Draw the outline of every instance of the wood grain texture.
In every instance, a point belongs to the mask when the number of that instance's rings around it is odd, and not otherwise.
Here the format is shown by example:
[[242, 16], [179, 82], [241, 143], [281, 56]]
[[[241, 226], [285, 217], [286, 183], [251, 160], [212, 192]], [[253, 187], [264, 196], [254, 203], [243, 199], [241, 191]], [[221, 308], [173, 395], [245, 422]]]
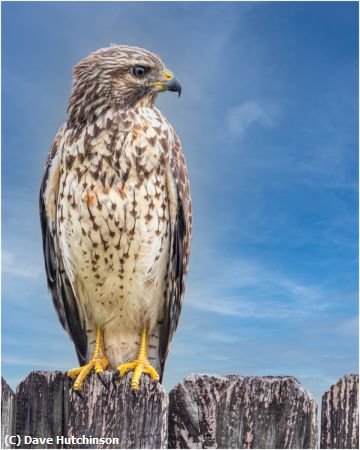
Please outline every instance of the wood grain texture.
[[15, 395], [4, 379], [1, 376], [1, 448], [4, 449], [14, 448], [14, 446], [6, 445], [5, 440], [5, 435], [13, 435], [15, 430]]
[[[36, 437], [54, 437], [53, 445], [24, 445], [24, 448], [167, 448], [168, 404], [168, 397], [160, 383], [155, 385], [145, 376], [141, 381], [141, 389], [135, 394], [130, 387], [131, 374], [121, 380], [112, 381], [112, 373], [106, 372], [104, 376], [108, 388], [104, 387], [98, 378], [93, 374], [85, 381], [81, 398], [71, 390], [71, 382], [64, 372], [32, 372], [19, 386], [16, 393], [16, 433], [23, 437], [26, 435]], [[67, 438], [91, 437], [96, 438], [104, 437], [109, 438], [115, 437], [119, 438], [119, 445], [96, 443], [91, 442], [75, 446], [70, 443], [56, 443], [56, 436], [63, 436]]]
[[[132, 374], [128, 374], [123, 380], [111, 381], [112, 374], [106, 373], [106, 381], [109, 386], [107, 390], [94, 375], [86, 381], [83, 393], [84, 401], [75, 393], [71, 394], [70, 400], [68, 424], [68, 436], [92, 436], [119, 437], [120, 445], [111, 448], [167, 448], [168, 404], [168, 397], [163, 387], [159, 384], [152, 383], [148, 377], [142, 377], [139, 391], [135, 392], [130, 389], [131, 378]], [[100, 445], [88, 445], [81, 448], [107, 448]]]
[[[317, 405], [312, 397], [295, 378], [289, 376], [277, 377], [255, 377], [203, 375], [190, 375], [170, 392], [169, 399], [161, 385], [153, 385], [146, 376], [141, 381], [141, 389], [135, 394], [130, 388], [131, 373], [122, 380], [112, 380], [112, 373], [105, 373], [106, 388], [94, 374], [86, 380], [81, 398], [71, 390], [71, 382], [63, 372], [32, 372], [18, 387], [15, 394], [2, 378], [1, 448], [10, 448], [5, 445], [4, 438], [7, 434], [18, 434], [42, 438], [54, 437], [54, 444], [23, 445], [22, 448], [166, 448], [169, 434], [169, 448], [317, 448]], [[358, 416], [358, 375], [346, 375], [325, 393], [322, 400], [321, 435], [321, 448], [358, 448], [359, 421]], [[76, 445], [56, 443], [55, 436], [74, 437], [119, 437], [119, 445], [95, 444]]]
[[[52, 372], [31, 372], [26, 379], [21, 382], [16, 391], [16, 434], [20, 435], [23, 441], [24, 436], [30, 436], [38, 438], [45, 438], [66, 435], [66, 425], [68, 414], [70, 381], [64, 373], [58, 371]], [[45, 448], [42, 445], [28, 444], [23, 448]], [[53, 445], [47, 445], [48, 448], [63, 448], [54, 441]]]
[[315, 448], [317, 443], [317, 404], [310, 394], [304, 390], [296, 379], [290, 376], [278, 377], [245, 377], [233, 375], [228, 376], [190, 375], [169, 393], [169, 448]]
[[338, 448], [355, 449], [359, 448], [359, 405], [358, 401], [359, 391], [359, 375], [346, 375], [339, 380], [336, 384], [332, 385], [328, 391], [322, 397], [321, 426], [321, 435], [320, 448]]

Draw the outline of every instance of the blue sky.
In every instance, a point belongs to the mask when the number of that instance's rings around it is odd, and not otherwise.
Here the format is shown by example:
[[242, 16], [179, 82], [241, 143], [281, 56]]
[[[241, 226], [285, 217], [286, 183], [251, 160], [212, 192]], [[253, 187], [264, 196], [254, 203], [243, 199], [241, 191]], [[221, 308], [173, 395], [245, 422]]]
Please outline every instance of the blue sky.
[[166, 93], [157, 101], [180, 135], [188, 163], [193, 197], [194, 225], [190, 271], [181, 321], [172, 346], [165, 374], [165, 385], [168, 389], [190, 372], [254, 375], [294, 375], [319, 399], [322, 393], [343, 374], [358, 371], [357, 231], [358, 159], [358, 7], [356, 3], [130, 3], [26, 3], [2, 3], [2, 294], [2, 373], [13, 387], [32, 370], [65, 370], [77, 364], [73, 347], [59, 323], [46, 288], [38, 213], [38, 190], [46, 155], [56, 130], [63, 121], [71, 85], [71, 67], [91, 51], [114, 42], [140, 46], [158, 53], [183, 84], [181, 99]]

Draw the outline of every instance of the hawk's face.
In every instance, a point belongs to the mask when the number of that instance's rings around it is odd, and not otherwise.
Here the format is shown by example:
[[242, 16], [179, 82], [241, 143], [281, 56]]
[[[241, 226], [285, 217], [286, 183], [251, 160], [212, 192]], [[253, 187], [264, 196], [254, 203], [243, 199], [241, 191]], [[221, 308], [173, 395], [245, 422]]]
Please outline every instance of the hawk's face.
[[115, 106], [126, 109], [139, 105], [146, 106], [153, 106], [158, 93], [166, 90], [178, 92], [180, 96], [181, 86], [156, 55], [144, 49], [119, 45], [97, 50], [81, 61], [74, 67], [74, 81], [68, 110], [70, 118], [76, 121], [81, 121], [95, 114], [97, 110], [102, 111], [104, 107]]

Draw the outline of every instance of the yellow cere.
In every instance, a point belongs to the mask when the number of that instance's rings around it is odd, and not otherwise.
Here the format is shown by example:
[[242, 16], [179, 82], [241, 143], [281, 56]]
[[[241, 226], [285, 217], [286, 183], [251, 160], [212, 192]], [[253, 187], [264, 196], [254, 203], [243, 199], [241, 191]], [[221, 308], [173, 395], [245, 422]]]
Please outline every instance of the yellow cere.
[[170, 79], [169, 80], [173, 78], [173, 74], [172, 74], [168, 71], [164, 71], [163, 75], [166, 79]]

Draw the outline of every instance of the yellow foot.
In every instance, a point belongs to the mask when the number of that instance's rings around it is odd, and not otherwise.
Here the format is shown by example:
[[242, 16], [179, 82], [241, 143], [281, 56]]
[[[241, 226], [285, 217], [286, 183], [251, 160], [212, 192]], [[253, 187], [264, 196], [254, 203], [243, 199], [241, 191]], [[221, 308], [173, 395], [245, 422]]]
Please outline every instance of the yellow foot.
[[95, 373], [101, 377], [105, 370], [109, 365], [109, 361], [106, 357], [103, 352], [103, 341], [101, 329], [97, 329], [96, 336], [96, 340], [93, 355], [91, 359], [86, 365], [76, 368], [70, 370], [66, 373], [70, 378], [75, 379], [73, 387], [74, 391], [80, 391], [82, 387], [84, 381], [88, 375], [92, 370], [95, 370]]
[[141, 376], [144, 373], [150, 375], [152, 381], [157, 382], [160, 378], [158, 373], [150, 364], [147, 355], [148, 337], [148, 333], [145, 327], [141, 334], [141, 340], [140, 344], [139, 353], [136, 359], [131, 362], [127, 363], [120, 364], [117, 368], [118, 369], [120, 378], [130, 371], [133, 371], [133, 374], [131, 384], [131, 388], [134, 390], [138, 390]]
[[138, 358], [133, 361], [129, 363], [120, 364], [117, 368], [118, 369], [120, 378], [126, 375], [127, 372], [133, 371], [133, 374], [131, 384], [131, 388], [134, 390], [138, 390], [141, 376], [143, 373], [150, 375], [152, 381], [157, 382], [160, 378], [158, 372], [152, 367], [147, 359], [143, 358]]
[[100, 358], [92, 358], [89, 363], [83, 366], [69, 370], [67, 373], [68, 377], [75, 379], [73, 387], [74, 390], [77, 391], [81, 390], [84, 381], [93, 368], [97, 374], [103, 374], [106, 368], [108, 367], [109, 363], [108, 359], [105, 357]]

